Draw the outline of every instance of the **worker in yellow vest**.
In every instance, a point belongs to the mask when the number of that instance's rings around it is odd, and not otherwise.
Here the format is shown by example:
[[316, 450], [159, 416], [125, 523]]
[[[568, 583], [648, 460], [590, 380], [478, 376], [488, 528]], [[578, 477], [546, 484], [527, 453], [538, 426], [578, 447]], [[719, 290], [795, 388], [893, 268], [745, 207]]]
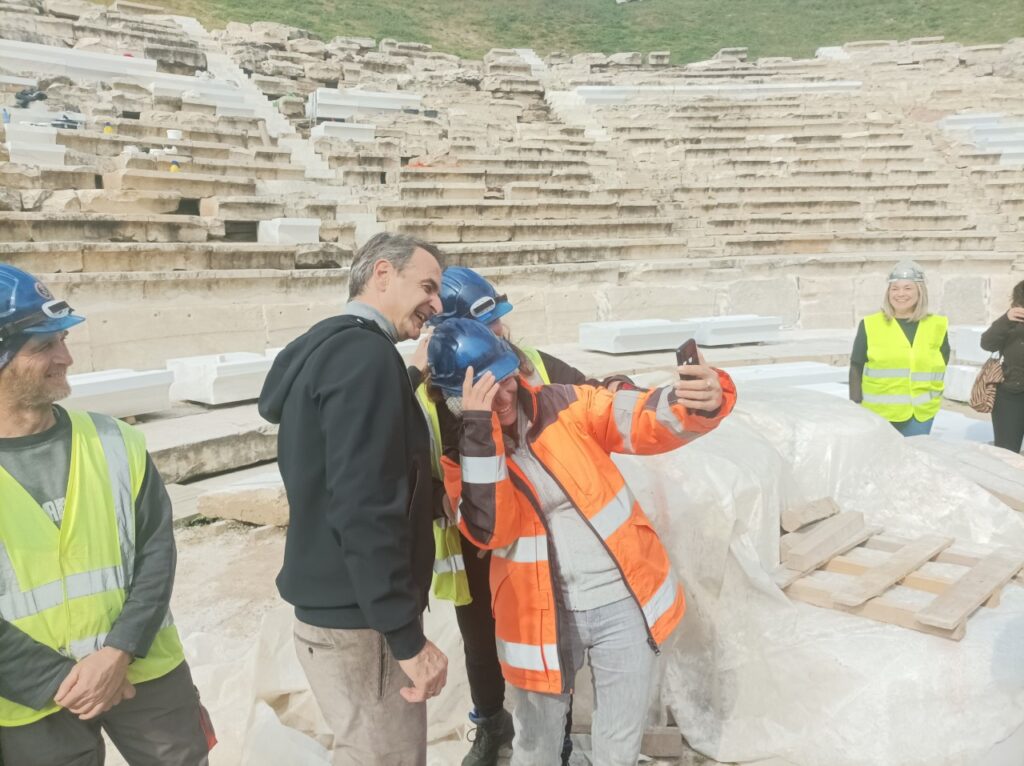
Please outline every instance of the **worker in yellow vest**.
[[[511, 744], [513, 734], [511, 718], [504, 708], [505, 684], [497, 653], [489, 583], [490, 551], [482, 551], [460, 534], [458, 528], [446, 517], [435, 521], [436, 558], [433, 590], [436, 597], [453, 601], [464, 645], [468, 678], [474, 707], [469, 719], [477, 726], [475, 741], [461, 766], [495, 766], [500, 749]], [[440, 293], [443, 310], [430, 321], [434, 326], [452, 318], [473, 319], [486, 325], [497, 335], [507, 339], [509, 332], [501, 320], [514, 308], [505, 295], [500, 293], [480, 274], [466, 267], [449, 267], [443, 271]], [[602, 385], [614, 389], [620, 386], [633, 386], [626, 376], [613, 376], [601, 381], [590, 379], [574, 367], [550, 355], [532, 348], [512, 345], [519, 357], [521, 374], [536, 385], [555, 383], [578, 385]], [[448, 409], [446, 403], [430, 399], [426, 385], [419, 385], [416, 392], [431, 425], [433, 464], [436, 478], [441, 479], [440, 458], [443, 449], [458, 449], [460, 421]], [[563, 759], [566, 763], [572, 747], [567, 733]]]
[[947, 317], [929, 313], [927, 287], [923, 270], [914, 261], [901, 261], [890, 273], [881, 311], [868, 316], [860, 323], [852, 351], [849, 376], [850, 398], [889, 421], [904, 436], [929, 434], [941, 405], [945, 372], [950, 354]]
[[108, 416], [62, 409], [54, 403], [71, 394], [66, 372], [73, 361], [64, 342], [69, 329], [84, 320], [32, 275], [0, 263], [0, 747], [9, 766], [103, 765], [103, 730], [131, 766], [206, 766], [213, 733], [198, 698], [168, 606], [176, 567], [170, 500], [138, 430]]

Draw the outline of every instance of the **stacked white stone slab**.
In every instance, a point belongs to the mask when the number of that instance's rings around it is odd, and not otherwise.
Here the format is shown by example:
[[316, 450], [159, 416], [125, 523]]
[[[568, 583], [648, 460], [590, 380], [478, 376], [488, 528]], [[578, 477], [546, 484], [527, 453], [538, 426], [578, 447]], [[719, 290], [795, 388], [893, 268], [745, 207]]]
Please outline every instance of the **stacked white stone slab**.
[[573, 92], [587, 105], [602, 104], [621, 104], [636, 100], [664, 100], [709, 97], [749, 99], [753, 98], [800, 94], [857, 92], [863, 84], [859, 81], [836, 81], [823, 82], [766, 83], [752, 84], [676, 85], [578, 85]]
[[810, 384], [845, 384], [848, 379], [848, 368], [833, 366], [818, 362], [793, 362], [767, 365], [754, 365], [724, 368], [740, 388], [745, 384], [781, 386], [802, 386]]
[[277, 218], [258, 222], [258, 242], [262, 244], [314, 244], [320, 242], [320, 234], [321, 218]]
[[307, 103], [307, 117], [314, 120], [333, 120], [346, 119], [359, 114], [387, 113], [400, 112], [404, 110], [420, 110], [423, 95], [403, 92], [381, 92], [350, 89], [336, 89], [320, 88], [310, 94]]
[[37, 125], [29, 123], [11, 122], [5, 126], [6, 146], [11, 162], [28, 165], [43, 166], [64, 166], [66, 147], [57, 143], [57, 130], [47, 125]]
[[373, 142], [376, 137], [376, 126], [372, 124], [347, 122], [334, 122], [328, 121], [315, 126], [310, 132], [311, 138], [315, 139], [326, 138], [335, 138], [343, 140], [358, 142]]
[[673, 321], [661, 319], [647, 319], [581, 323], [579, 327], [579, 343], [582, 349], [613, 354], [636, 353], [670, 350], [674, 350], [684, 342], [694, 337], [699, 328], [697, 323], [689, 320], [683, 321]]
[[980, 366], [951, 364], [947, 366], [944, 383], [944, 396], [948, 399], [960, 402], [969, 402], [972, 387], [979, 371]]
[[779, 340], [782, 322], [780, 317], [767, 317], [756, 315], [736, 315], [732, 316], [700, 317], [674, 321], [661, 319], [626, 320], [582, 323], [579, 327], [579, 344], [583, 349], [615, 354], [652, 352], [674, 349], [690, 338], [694, 338], [700, 346], [723, 346], [770, 342]]
[[952, 355], [958, 362], [979, 365], [983, 363], [990, 357], [990, 353], [981, 348], [980, 342], [981, 336], [987, 328], [983, 326], [951, 326], [948, 330], [949, 339]]
[[243, 352], [221, 354], [171, 359], [167, 361], [167, 369], [173, 373], [173, 384], [170, 390], [170, 396], [176, 400], [192, 401], [210, 405], [220, 405], [257, 399], [273, 360], [262, 354]]
[[722, 316], [693, 318], [687, 321], [696, 322], [699, 326], [695, 336], [698, 345], [711, 347], [733, 345], [743, 345], [779, 341], [782, 324], [782, 317], [751, 315]]
[[1024, 120], [999, 113], [967, 113], [947, 117], [939, 122], [940, 127], [954, 134], [961, 140], [983, 151], [999, 154], [1001, 163], [1016, 165], [1024, 163]]
[[102, 371], [70, 375], [69, 380], [72, 391], [71, 396], [61, 403], [67, 408], [91, 411], [118, 417], [136, 416], [168, 409], [170, 405], [169, 389], [173, 381], [173, 373], [167, 370], [137, 371], [129, 369], [113, 369]]

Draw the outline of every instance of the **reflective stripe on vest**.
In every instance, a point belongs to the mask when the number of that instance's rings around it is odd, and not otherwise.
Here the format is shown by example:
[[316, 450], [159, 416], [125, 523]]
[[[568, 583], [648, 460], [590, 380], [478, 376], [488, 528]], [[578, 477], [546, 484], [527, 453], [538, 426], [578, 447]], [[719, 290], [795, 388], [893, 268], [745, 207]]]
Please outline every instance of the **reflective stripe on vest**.
[[495, 642], [499, 661], [514, 668], [530, 671], [543, 672], [548, 670], [560, 671], [560, 667], [557, 644], [545, 644], [541, 646], [529, 644], [510, 642], [497, 638]]
[[926, 421], [936, 416], [941, 406], [946, 364], [941, 352], [941, 347], [947, 331], [947, 318], [931, 314], [918, 322], [913, 344], [909, 342], [903, 329], [896, 320], [887, 320], [882, 312], [865, 317], [864, 324], [868, 342], [868, 358], [862, 378], [863, 406], [891, 422], [902, 422], [913, 418], [919, 421]]
[[[0, 498], [5, 512], [0, 515], [0, 616], [35, 640], [76, 661], [102, 648], [124, 604], [133, 577], [135, 556], [135, 505], [146, 470], [147, 456], [142, 434], [107, 416], [68, 412], [71, 422], [70, 461], [64, 515], [59, 528], [20, 484], [0, 467]], [[185, 659], [169, 610], [148, 652], [129, 666], [127, 679], [137, 684], [167, 674]], [[38, 711], [0, 697], [0, 726], [18, 726], [31, 723], [60, 710], [53, 702]]]

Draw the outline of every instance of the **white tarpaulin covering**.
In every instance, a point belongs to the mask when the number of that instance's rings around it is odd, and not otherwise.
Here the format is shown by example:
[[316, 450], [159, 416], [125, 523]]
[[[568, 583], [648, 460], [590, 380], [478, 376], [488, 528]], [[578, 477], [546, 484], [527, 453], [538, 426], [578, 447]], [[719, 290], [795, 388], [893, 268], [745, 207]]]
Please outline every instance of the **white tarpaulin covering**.
[[[688, 593], [688, 611], [666, 656], [662, 695], [691, 745], [718, 761], [740, 762], [777, 757], [800, 766], [997, 766], [989, 750], [1024, 725], [1024, 587], [1009, 585], [997, 610], [983, 608], [970, 619], [964, 640], [957, 642], [825, 609], [792, 603], [769, 578], [778, 561], [780, 510], [831, 495], [844, 510], [862, 511], [868, 522], [905, 535], [935, 532], [979, 543], [995, 542], [1024, 548], [1024, 519], [938, 460], [910, 448], [891, 427], [857, 406], [815, 392], [745, 388], [740, 406], [719, 430], [692, 446], [655, 458], [620, 458], [620, 465], [663, 538]], [[213, 752], [212, 766], [323, 766], [329, 737], [293, 652], [290, 610], [284, 607], [267, 617], [258, 643], [240, 656], [237, 643], [202, 633], [185, 640], [196, 681], [217, 722], [222, 744]], [[450, 656], [448, 688], [430, 704], [430, 766], [460, 763], [467, 745], [443, 740], [463, 732], [470, 703], [457, 627], [450, 604], [439, 604], [426, 617], [426, 632]]]

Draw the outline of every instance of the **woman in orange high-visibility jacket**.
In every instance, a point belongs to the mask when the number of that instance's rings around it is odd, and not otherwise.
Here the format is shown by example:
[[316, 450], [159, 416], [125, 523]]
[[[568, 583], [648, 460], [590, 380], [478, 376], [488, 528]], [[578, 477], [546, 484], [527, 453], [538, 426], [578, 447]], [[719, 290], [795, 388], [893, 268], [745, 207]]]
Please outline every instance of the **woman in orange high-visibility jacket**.
[[687, 378], [665, 388], [611, 392], [604, 389], [563, 385], [533, 386], [517, 375], [518, 358], [507, 344], [473, 321], [453, 320], [439, 326], [429, 344], [431, 383], [445, 394], [449, 409], [464, 414], [459, 463], [444, 455], [445, 486], [462, 532], [481, 548], [492, 550], [491, 587], [499, 659], [514, 701], [513, 766], [547, 766], [558, 762], [569, 692], [588, 652], [594, 683], [593, 762], [599, 766], [634, 765], [639, 755], [657, 653], [683, 615], [686, 603], [664, 547], [612, 461], [610, 453], [656, 454], [670, 451], [715, 428], [734, 406], [736, 391], [728, 374], [703, 365], [684, 367]]

